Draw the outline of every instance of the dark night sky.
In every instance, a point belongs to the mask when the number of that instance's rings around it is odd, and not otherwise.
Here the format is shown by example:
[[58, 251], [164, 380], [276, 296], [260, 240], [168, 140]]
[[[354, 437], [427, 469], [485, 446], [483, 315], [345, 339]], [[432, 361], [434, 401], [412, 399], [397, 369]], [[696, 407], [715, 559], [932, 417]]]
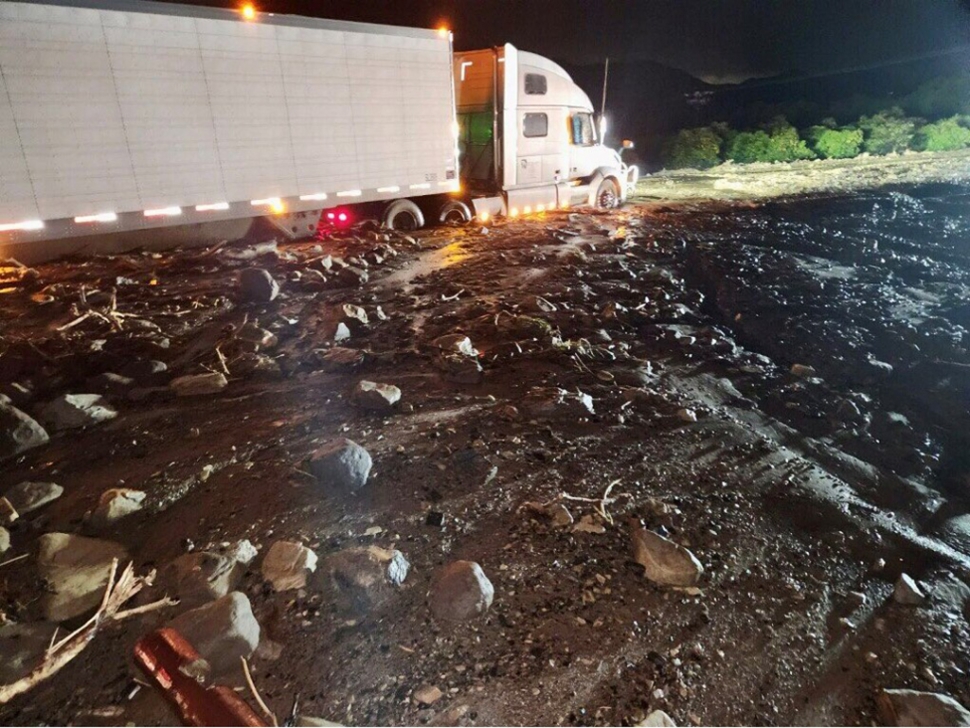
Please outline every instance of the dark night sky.
[[[432, 27], [444, 21], [455, 30], [456, 48], [467, 49], [509, 42], [568, 63], [594, 62], [604, 57], [653, 60], [685, 70], [708, 81], [734, 81], [782, 73], [817, 74], [931, 54], [970, 44], [970, 0], [256, 0], [260, 10], [361, 21]], [[228, 6], [232, 1], [200, 0], [199, 4]]]

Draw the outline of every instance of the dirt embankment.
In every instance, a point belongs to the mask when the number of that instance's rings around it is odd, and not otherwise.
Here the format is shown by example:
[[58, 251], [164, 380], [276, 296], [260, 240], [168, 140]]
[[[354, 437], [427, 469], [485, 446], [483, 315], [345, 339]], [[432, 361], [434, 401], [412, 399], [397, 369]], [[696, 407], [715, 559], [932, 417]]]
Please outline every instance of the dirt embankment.
[[[233, 543], [248, 538], [259, 555], [234, 569], [232, 585], [251, 606], [258, 646], [247, 645], [255, 682], [275, 713], [320, 716], [347, 724], [632, 725], [659, 708], [682, 724], [871, 724], [881, 688], [907, 688], [944, 693], [969, 706], [966, 605], [970, 590], [970, 505], [959, 485], [969, 468], [957, 455], [966, 430], [966, 255], [959, 246], [966, 199], [954, 190], [933, 195], [885, 194], [758, 206], [717, 203], [650, 204], [604, 214], [561, 212], [481, 229], [445, 229], [408, 239], [372, 233], [317, 243], [79, 259], [6, 272], [9, 284], [0, 295], [0, 381], [22, 411], [48, 422], [45, 404], [66, 393], [103, 392], [114, 418], [60, 433], [3, 463], [5, 490], [23, 481], [55, 481], [64, 492], [9, 525], [14, 562], [0, 567], [0, 651], [31, 665], [49, 644], [52, 574], [39, 553], [44, 534], [63, 532], [113, 541], [126, 548], [140, 574], [202, 552], [216, 565]], [[169, 723], [174, 719], [154, 693], [137, 686], [129, 655], [137, 637], [187, 610], [189, 601], [106, 628], [67, 669], [0, 709], [2, 723]], [[363, 487], [342, 488], [313, 458], [321, 446], [346, 436], [367, 450], [374, 463]], [[319, 559], [304, 586], [278, 590], [265, 579], [268, 549], [279, 540], [303, 544]], [[490, 601], [477, 575], [465, 618], [449, 622], [441, 568], [458, 560], [476, 562], [495, 592]], [[107, 524], [87, 517], [107, 489], [143, 491], [142, 508]], [[633, 545], [661, 537], [674, 566], [646, 570]], [[383, 577], [364, 562], [348, 565], [348, 549], [373, 547], [372, 559], [405, 558]], [[357, 390], [361, 380], [397, 386], [401, 399], [382, 402]], [[170, 380], [205, 373], [208, 393], [176, 395]], [[281, 288], [252, 273], [245, 301], [239, 274], [261, 267]], [[160, 580], [145, 601], [180, 588]], [[218, 679], [242, 689], [243, 677], [230, 671]], [[647, 578], [675, 571], [678, 586]], [[226, 576], [209, 570], [211, 590]]]
[[865, 156], [847, 160], [820, 160], [770, 164], [764, 163], [741, 165], [728, 163], [706, 170], [685, 170], [665, 171], [644, 177], [637, 186], [636, 199], [651, 198], [666, 200], [744, 200], [783, 197], [813, 193], [847, 194], [892, 185], [909, 185], [933, 183], [960, 183], [970, 180], [970, 150], [953, 152], [909, 152], [899, 155], [873, 157]]

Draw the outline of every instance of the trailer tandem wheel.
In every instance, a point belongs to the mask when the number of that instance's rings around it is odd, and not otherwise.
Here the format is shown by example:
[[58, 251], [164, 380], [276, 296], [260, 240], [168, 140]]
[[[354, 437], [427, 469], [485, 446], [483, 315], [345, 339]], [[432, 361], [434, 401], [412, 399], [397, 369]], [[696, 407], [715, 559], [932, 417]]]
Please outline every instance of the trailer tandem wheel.
[[389, 204], [385, 209], [383, 219], [384, 226], [390, 229], [402, 231], [412, 231], [424, 227], [425, 222], [423, 213], [414, 201], [407, 199], [399, 199]]

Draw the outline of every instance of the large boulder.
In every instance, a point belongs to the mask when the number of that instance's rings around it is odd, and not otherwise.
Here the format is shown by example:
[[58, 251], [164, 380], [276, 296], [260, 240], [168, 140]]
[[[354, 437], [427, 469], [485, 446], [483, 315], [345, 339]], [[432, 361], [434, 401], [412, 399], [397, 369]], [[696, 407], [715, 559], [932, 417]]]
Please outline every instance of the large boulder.
[[238, 565], [238, 561], [231, 556], [204, 551], [185, 554], [176, 558], [163, 569], [161, 575], [161, 586], [170, 595], [176, 596], [184, 607], [194, 607], [226, 596], [238, 583], [242, 570]]
[[42, 607], [46, 619], [57, 622], [67, 620], [84, 614], [94, 609], [101, 602], [113, 559], [119, 559], [119, 572], [127, 564], [128, 554], [124, 547], [114, 542], [55, 532], [42, 535], [39, 540], [38, 568], [40, 574], [48, 584], [51, 591], [42, 599]]
[[282, 591], [306, 587], [308, 573], [316, 570], [317, 562], [317, 556], [312, 550], [299, 543], [286, 541], [277, 541], [270, 548], [263, 560], [261, 571], [264, 579], [270, 583], [275, 591]]
[[229, 673], [240, 667], [240, 658], [250, 656], [259, 644], [260, 627], [253, 614], [250, 602], [246, 595], [237, 591], [197, 608], [183, 613], [166, 625], [176, 630], [192, 644], [202, 657], [210, 663], [213, 676]]
[[147, 493], [143, 491], [125, 488], [112, 488], [101, 494], [98, 504], [90, 516], [90, 523], [97, 527], [107, 527], [127, 516], [142, 510]]
[[65, 489], [58, 484], [47, 482], [28, 482], [20, 483], [9, 489], [4, 495], [17, 512], [21, 515], [27, 514], [44, 506], [60, 497]]
[[42, 406], [39, 410], [39, 416], [42, 422], [51, 429], [57, 431], [84, 427], [100, 423], [117, 417], [117, 411], [99, 394], [65, 394]]
[[431, 609], [435, 617], [442, 620], [454, 622], [465, 621], [483, 614], [491, 605], [494, 598], [494, 587], [478, 563], [461, 560], [445, 565], [437, 574], [429, 596]]
[[324, 571], [330, 580], [330, 586], [336, 595], [340, 607], [349, 611], [366, 612], [384, 600], [391, 592], [392, 587], [400, 586], [407, 577], [410, 565], [400, 550], [384, 549], [374, 545], [366, 547], [352, 547], [337, 552], [327, 558]]
[[0, 404], [0, 460], [20, 453], [48, 442], [50, 438], [44, 428], [24, 412], [9, 404]]
[[703, 567], [693, 553], [676, 543], [652, 531], [641, 528], [634, 531], [632, 535], [634, 558], [644, 569], [644, 575], [653, 582], [667, 586], [688, 587], [696, 585], [703, 571]]
[[351, 491], [358, 491], [366, 484], [372, 465], [372, 459], [368, 451], [358, 444], [346, 438], [338, 438], [323, 445], [312, 454], [309, 463], [310, 471], [321, 484]]
[[886, 725], [901, 726], [970, 726], [970, 713], [961, 704], [951, 697], [940, 693], [925, 692], [905, 689], [885, 689], [878, 695], [877, 703], [882, 720]]

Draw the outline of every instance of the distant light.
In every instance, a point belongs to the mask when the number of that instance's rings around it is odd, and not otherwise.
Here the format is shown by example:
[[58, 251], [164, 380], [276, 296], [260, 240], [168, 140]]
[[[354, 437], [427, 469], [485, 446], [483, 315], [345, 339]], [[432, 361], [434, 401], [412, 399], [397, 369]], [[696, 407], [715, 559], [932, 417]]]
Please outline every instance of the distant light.
[[267, 198], [257, 199], [251, 200], [251, 206], [268, 206], [273, 207], [282, 203], [279, 197], [274, 197], [272, 198]]
[[257, 13], [255, 7], [251, 3], [247, 3], [241, 7], [241, 13], [244, 19], [248, 21], [255, 20]]
[[343, 222], [347, 221], [348, 217], [346, 213], [342, 212], [338, 214], [338, 221]]
[[514, 207], [510, 209], [509, 213], [512, 218], [517, 217], [519, 213], [518, 209]]
[[446, 26], [443, 25], [438, 27], [437, 32], [439, 36], [445, 38], [450, 35], [450, 29]]
[[327, 200], [327, 193], [313, 193], [315, 194], [302, 195], [298, 198], [302, 201], [310, 201]]
[[412, 184], [408, 187], [415, 190], [420, 189], [428, 189], [431, 187], [430, 183], [420, 183], [416, 184]]
[[270, 205], [271, 209], [274, 214], [281, 214], [285, 212], [286, 208], [284, 204], [281, 200], [277, 199]]
[[531, 206], [525, 206], [523, 210], [523, 214], [527, 215], [531, 213], [533, 211], [532, 210]]
[[15, 231], [27, 231], [43, 229], [44, 225], [42, 221], [38, 220], [31, 220], [16, 223], [0, 224], [0, 232]]
[[183, 212], [180, 207], [175, 206], [171, 207], [161, 208], [145, 210], [143, 214], [146, 217], [152, 217], [175, 216], [179, 215]]
[[209, 211], [223, 211], [229, 209], [229, 202], [220, 202], [218, 203], [200, 204], [195, 207], [195, 210], [200, 212]]
[[544, 212], [545, 210], [545, 205], [541, 204], [539, 204], [536, 209], [537, 209], [537, 212]]
[[361, 196], [362, 192], [359, 188], [358, 190], [349, 190], [337, 192], [337, 197], [356, 197]]
[[489, 213], [486, 211], [481, 213], [478, 217], [481, 222], [487, 222], [489, 218]]
[[91, 215], [74, 217], [74, 222], [79, 224], [103, 222], [113, 222], [117, 220], [117, 214], [112, 212], [108, 212], [106, 213], [102, 213]]
[[385, 187], [377, 188], [377, 192], [382, 193], [395, 193], [400, 191], [400, 186], [389, 186]]
[[331, 211], [327, 213], [327, 217], [330, 221], [331, 220], [335, 219], [335, 213]]

